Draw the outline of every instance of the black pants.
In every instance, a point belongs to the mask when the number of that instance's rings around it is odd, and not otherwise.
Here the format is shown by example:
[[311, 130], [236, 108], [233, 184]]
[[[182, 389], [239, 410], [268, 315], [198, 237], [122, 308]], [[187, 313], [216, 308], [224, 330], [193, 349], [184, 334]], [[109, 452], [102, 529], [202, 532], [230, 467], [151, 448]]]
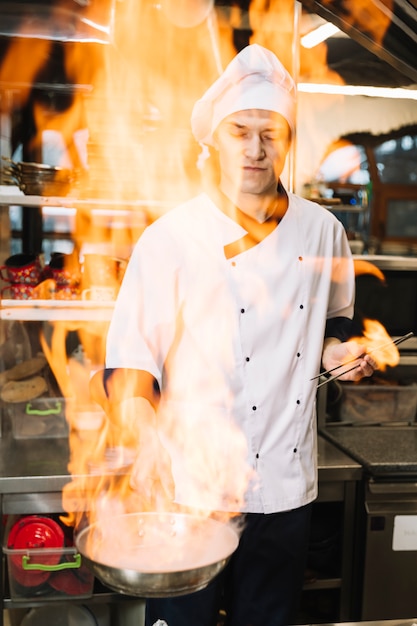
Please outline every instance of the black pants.
[[246, 514], [244, 528], [238, 547], [227, 567], [206, 589], [189, 595], [163, 599], [151, 599], [147, 601], [145, 626], [152, 626], [158, 619], [165, 620], [169, 626], [216, 626], [220, 607], [226, 611], [226, 626], [290, 626], [296, 618], [303, 582], [309, 535], [311, 512], [311, 504], [289, 512], [270, 514]]

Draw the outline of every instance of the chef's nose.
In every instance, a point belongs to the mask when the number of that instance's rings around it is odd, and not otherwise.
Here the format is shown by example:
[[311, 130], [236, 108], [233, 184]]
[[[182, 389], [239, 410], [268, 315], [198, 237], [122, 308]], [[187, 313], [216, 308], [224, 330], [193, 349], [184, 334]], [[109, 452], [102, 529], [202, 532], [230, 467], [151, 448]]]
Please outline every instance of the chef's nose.
[[256, 133], [252, 133], [247, 139], [245, 146], [245, 152], [246, 156], [252, 159], [256, 160], [263, 159], [265, 155], [264, 145], [263, 144], [262, 137]]

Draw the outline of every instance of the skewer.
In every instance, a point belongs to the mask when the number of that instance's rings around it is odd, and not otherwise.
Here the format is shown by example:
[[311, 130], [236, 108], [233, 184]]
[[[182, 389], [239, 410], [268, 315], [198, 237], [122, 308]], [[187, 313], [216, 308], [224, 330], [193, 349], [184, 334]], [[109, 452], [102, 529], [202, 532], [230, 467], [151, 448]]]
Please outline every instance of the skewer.
[[357, 364], [351, 368], [342, 372], [335, 376], [330, 377], [326, 379], [317, 385], [317, 389], [326, 384], [332, 381], [336, 380], [345, 374], [350, 372], [358, 368], [360, 364]]
[[[350, 360], [331, 369], [320, 373], [309, 380], [314, 380], [324, 375], [329, 374], [356, 361], [363, 359], [367, 355], [382, 349], [391, 345], [397, 345], [405, 341], [414, 336], [414, 332], [410, 332], [392, 341], [390, 341], [380, 346], [378, 346]], [[317, 386], [319, 387], [323, 385], [332, 380], [334, 380], [351, 371], [360, 366], [357, 363], [355, 366], [347, 370], [345, 370], [336, 376], [331, 377]]]

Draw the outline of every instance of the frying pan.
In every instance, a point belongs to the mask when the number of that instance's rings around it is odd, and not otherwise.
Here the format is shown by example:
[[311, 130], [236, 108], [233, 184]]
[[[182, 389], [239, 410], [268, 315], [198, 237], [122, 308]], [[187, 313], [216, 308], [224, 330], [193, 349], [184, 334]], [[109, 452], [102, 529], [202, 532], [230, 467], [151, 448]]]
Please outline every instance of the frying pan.
[[169, 597], [183, 595], [203, 589], [224, 568], [237, 547], [239, 539], [236, 531], [231, 525], [209, 518], [180, 513], [167, 513], [145, 512], [121, 514], [90, 525], [79, 532], [75, 539], [75, 543], [87, 566], [91, 568], [95, 576], [106, 586], [119, 593], [146, 598], [153, 597]]

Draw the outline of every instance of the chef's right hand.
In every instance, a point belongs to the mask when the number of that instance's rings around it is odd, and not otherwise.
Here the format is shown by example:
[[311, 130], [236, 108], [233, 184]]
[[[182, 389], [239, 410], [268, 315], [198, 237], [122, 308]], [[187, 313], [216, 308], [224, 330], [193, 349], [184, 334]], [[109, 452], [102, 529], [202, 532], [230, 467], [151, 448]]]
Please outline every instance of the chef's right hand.
[[[346, 374], [338, 376], [341, 380], [357, 382], [363, 378], [371, 376], [377, 368], [377, 364], [371, 355], [366, 355], [363, 345], [354, 341], [341, 342], [334, 338], [327, 338], [324, 343], [322, 359], [322, 363], [325, 370], [329, 370], [340, 367], [344, 363], [346, 363]], [[357, 359], [356, 368], [354, 362]]]

